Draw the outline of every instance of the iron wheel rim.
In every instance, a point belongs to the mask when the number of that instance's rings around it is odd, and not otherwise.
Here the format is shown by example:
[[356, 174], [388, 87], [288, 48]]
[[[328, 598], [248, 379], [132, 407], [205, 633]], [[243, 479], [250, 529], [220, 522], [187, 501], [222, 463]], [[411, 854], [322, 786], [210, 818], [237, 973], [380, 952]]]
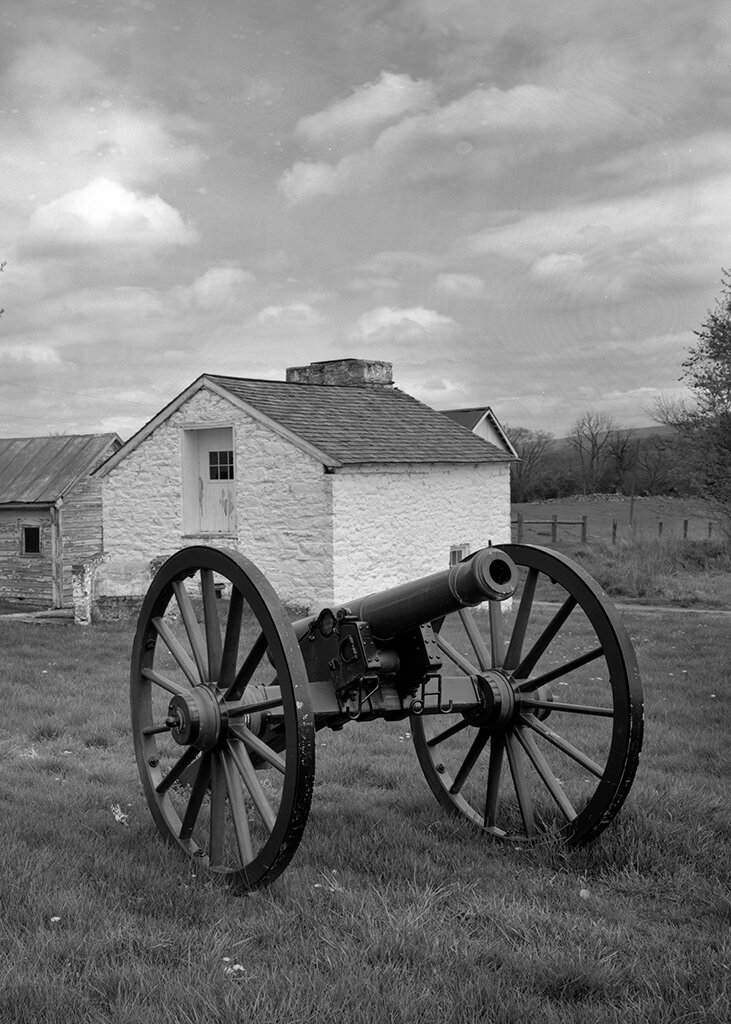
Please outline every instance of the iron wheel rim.
[[[196, 546], [181, 550], [160, 566], [141, 608], [132, 654], [130, 697], [135, 754], [147, 801], [159, 832], [197, 864], [224, 878], [236, 889], [244, 892], [274, 880], [290, 862], [302, 836], [309, 811], [314, 780], [315, 732], [306, 672], [294, 632], [271, 585], [252, 562], [233, 550]], [[194, 742], [177, 741], [169, 752], [175, 733], [161, 716], [165, 701], [194, 705], [193, 720], [199, 705], [211, 723], [211, 741], [202, 727]], [[253, 721], [266, 722], [274, 707], [257, 710], [267, 692], [253, 681], [262, 676], [270, 681], [277, 710], [276, 725], [252, 737]], [[231, 588], [224, 627], [215, 583]], [[190, 581], [201, 586], [200, 624], [196, 626]], [[274, 772], [277, 799], [264, 789], [264, 770]], [[245, 620], [252, 628], [256, 639], [243, 638]], [[253, 713], [241, 713], [240, 706], [249, 700]], [[175, 645], [176, 640], [183, 646], [187, 662]], [[166, 624], [166, 614], [177, 627]]]
[[[459, 725], [460, 715], [451, 715], [453, 736], [464, 731], [464, 759], [455, 758], [456, 771], [446, 764], [442, 753], [452, 736], [438, 740], [447, 730], [438, 731], [421, 716], [411, 716], [411, 730], [416, 752], [428, 784], [442, 805], [497, 837], [513, 841], [537, 838], [546, 828], [542, 815], [536, 815], [528, 785], [551, 799], [550, 831], [558, 831], [563, 840], [578, 846], [598, 836], [617, 814], [629, 791], [638, 766], [643, 730], [642, 690], [636, 658], [629, 635], [616, 609], [589, 575], [569, 557], [539, 546], [508, 544], [498, 546], [517, 564], [521, 579], [521, 599], [516, 604], [512, 631], [499, 652], [492, 636], [497, 604], [491, 601], [490, 642], [480, 652], [470, 643], [475, 672], [494, 669], [508, 675], [520, 706], [504, 727], [481, 730], [479, 726]], [[576, 668], [569, 667], [582, 658], [564, 660], [566, 678], [603, 659], [608, 676], [604, 690], [611, 700], [611, 720], [606, 705], [583, 705], [594, 712], [564, 710], [561, 701], [550, 700], [557, 710], [536, 707], [528, 702], [542, 702], [533, 681], [545, 676], [552, 642], [559, 640], [573, 613], [585, 623], [588, 636], [592, 631], [601, 651]], [[540, 607], [534, 593], [549, 582], [564, 592], [560, 601], [550, 611], [547, 629], [556, 628], [556, 634], [531, 666], [531, 649], [525, 650], [527, 639], [537, 640], [531, 633], [531, 619]], [[574, 756], [554, 746], [556, 736], [587, 758], [588, 768], [576, 761], [576, 771], [587, 771], [584, 788], [592, 794], [577, 808], [564, 791], [564, 783], [553, 770], [547, 751], [572, 764]], [[566, 723], [583, 719], [582, 726], [593, 719], [611, 721], [611, 728], [603, 723], [605, 757], [598, 763], [562, 734], [572, 730]], [[473, 756], [476, 764], [466, 772], [468, 776], [480, 766], [487, 776], [484, 799], [480, 804], [462, 795], [460, 772]], [[522, 827], [503, 829], [496, 813], [506, 777], [512, 784], [512, 803], [517, 806]], [[518, 624], [523, 593], [533, 588], [523, 605], [525, 620]], [[460, 613], [467, 629], [472, 612]], [[521, 774], [525, 807], [518, 793]], [[548, 763], [538, 767], [534, 759], [537, 745], [539, 761]], [[559, 673], [551, 681], [566, 686]], [[543, 713], [552, 721], [547, 727], [540, 719]], [[445, 667], [452, 667], [447, 651]], [[566, 706], [579, 708], [579, 701]], [[498, 617], [495, 632], [501, 630]], [[560, 718], [560, 730], [553, 724]]]

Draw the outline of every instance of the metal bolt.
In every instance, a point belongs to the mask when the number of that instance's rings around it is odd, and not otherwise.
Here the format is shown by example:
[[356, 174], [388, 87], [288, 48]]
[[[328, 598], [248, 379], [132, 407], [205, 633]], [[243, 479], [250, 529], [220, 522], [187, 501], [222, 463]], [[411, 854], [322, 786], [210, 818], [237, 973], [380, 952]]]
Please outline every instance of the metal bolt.
[[159, 759], [155, 757], [150, 757], [147, 762], [149, 766], [153, 768], [157, 767], [159, 763]]
[[444, 764], [440, 762], [440, 763], [436, 764], [436, 771], [441, 774], [442, 774], [446, 771]]

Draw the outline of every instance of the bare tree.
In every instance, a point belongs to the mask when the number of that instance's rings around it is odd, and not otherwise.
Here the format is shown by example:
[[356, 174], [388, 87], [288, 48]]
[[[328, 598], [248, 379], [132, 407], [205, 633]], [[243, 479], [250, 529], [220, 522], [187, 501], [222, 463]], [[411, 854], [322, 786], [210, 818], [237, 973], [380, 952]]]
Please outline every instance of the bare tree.
[[521, 502], [528, 500], [536, 488], [545, 468], [545, 458], [553, 442], [553, 435], [549, 432], [521, 427], [506, 427], [506, 432], [521, 461], [511, 465], [512, 501]]
[[596, 492], [606, 472], [612, 448], [613, 435], [617, 433], [616, 424], [610, 416], [600, 413], [586, 412], [575, 421], [567, 440], [575, 461], [585, 494]]
[[674, 428], [687, 444], [702, 480], [703, 492], [713, 505], [727, 533], [731, 537], [731, 273], [724, 270], [721, 296], [714, 311], [709, 311], [700, 330], [695, 332], [698, 342], [689, 349], [689, 354], [682, 364], [683, 377], [692, 395], [693, 403], [659, 398], [651, 411], [657, 421]]

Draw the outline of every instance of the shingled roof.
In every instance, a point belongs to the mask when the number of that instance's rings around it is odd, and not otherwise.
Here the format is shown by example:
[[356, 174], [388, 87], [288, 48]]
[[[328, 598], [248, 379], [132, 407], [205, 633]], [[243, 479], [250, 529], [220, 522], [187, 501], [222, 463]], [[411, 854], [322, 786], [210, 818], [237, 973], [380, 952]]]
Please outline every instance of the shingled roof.
[[119, 437], [113, 433], [103, 434], [63, 435], [17, 438], [0, 438], [0, 504], [49, 504], [68, 493], [78, 480], [90, 472], [110, 448], [122, 445]]
[[110, 471], [186, 401], [204, 387], [222, 397], [301, 447], [330, 468], [368, 464], [449, 463], [462, 464], [509, 462], [511, 457], [495, 445], [486, 441], [395, 387], [379, 385], [358, 386], [274, 381], [207, 374], [201, 376], [166, 406], [100, 468], [102, 476]]
[[328, 455], [333, 462], [342, 465], [373, 463], [474, 463], [506, 461], [509, 457], [496, 446], [483, 440], [397, 388], [378, 386], [345, 386], [289, 383], [216, 376], [206, 378]]

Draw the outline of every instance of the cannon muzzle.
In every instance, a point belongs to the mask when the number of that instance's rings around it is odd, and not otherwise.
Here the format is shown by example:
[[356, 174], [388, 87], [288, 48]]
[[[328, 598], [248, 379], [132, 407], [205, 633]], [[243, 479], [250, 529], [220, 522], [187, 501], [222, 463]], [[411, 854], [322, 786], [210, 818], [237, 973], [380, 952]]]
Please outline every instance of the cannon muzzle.
[[517, 586], [518, 578], [516, 566], [510, 557], [498, 548], [484, 548], [467, 559], [443, 571], [346, 603], [345, 607], [359, 619], [368, 623], [375, 638], [386, 640], [405, 630], [427, 623], [465, 607], [477, 605], [485, 600], [504, 600], [512, 596]]

